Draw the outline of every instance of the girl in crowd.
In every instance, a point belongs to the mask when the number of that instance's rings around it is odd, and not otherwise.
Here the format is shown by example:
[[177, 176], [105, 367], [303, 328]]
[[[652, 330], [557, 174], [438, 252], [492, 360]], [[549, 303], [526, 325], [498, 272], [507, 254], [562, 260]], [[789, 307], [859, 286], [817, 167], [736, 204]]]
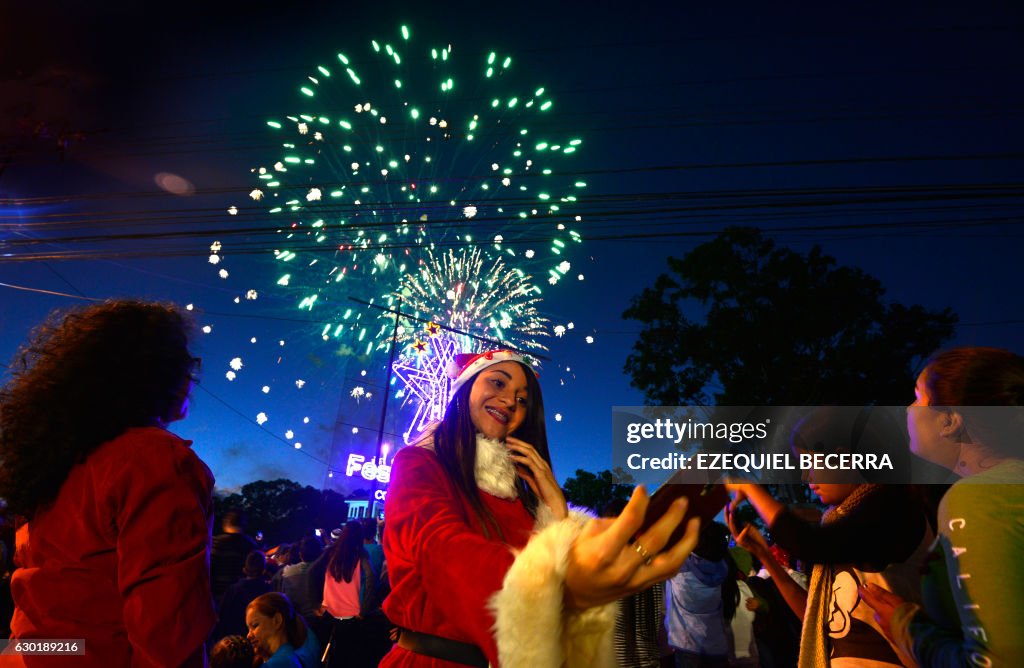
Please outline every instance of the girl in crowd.
[[[205, 665], [204, 643], [216, 621], [208, 568], [213, 476], [185, 442], [167, 430], [168, 424], [185, 417], [198, 360], [189, 353], [189, 326], [184, 316], [172, 306], [134, 301], [112, 301], [53, 317], [36, 331], [9, 368], [9, 380], [0, 393], [0, 493], [11, 511], [30, 520], [17, 531], [17, 564], [11, 586], [16, 607], [11, 626], [15, 638], [84, 638], [87, 651], [72, 662], [81, 666]], [[19, 656], [30, 666], [65, 665], [63, 656]]]
[[312, 668], [320, 666], [319, 644], [314, 634], [309, 631], [301, 615], [297, 613], [289, 600], [285, 595], [275, 592], [262, 595], [253, 600], [246, 609], [246, 625], [248, 629], [248, 639], [253, 646], [258, 658], [266, 668]]
[[[798, 664], [801, 668], [864, 666], [914, 666], [911, 656], [887, 640], [883, 630], [864, 605], [859, 605], [858, 587], [869, 582], [916, 598], [919, 587], [919, 571], [932, 538], [922, 497], [909, 485], [867, 483], [855, 472], [809, 470], [809, 487], [828, 507], [819, 526], [802, 521], [794, 512], [773, 498], [765, 488], [749, 482], [727, 485], [736, 494], [727, 514], [738, 543], [762, 561], [789, 607], [803, 621]], [[901, 437], [885, 415], [868, 408], [858, 414], [842, 408], [824, 407], [815, 410], [795, 427], [791, 444], [795, 451], [834, 452], [889, 452]], [[758, 512], [778, 544], [798, 558], [814, 565], [806, 592], [775, 559], [763, 537], [752, 524], [738, 533], [731, 512], [746, 498]]]
[[684, 540], [662, 552], [670, 535], [683, 518], [686, 502], [677, 502], [654, 526], [637, 536], [649, 500], [641, 488], [617, 519], [596, 520], [570, 511], [551, 470], [541, 393], [535, 373], [522, 356], [508, 350], [459, 358], [445, 418], [419, 442], [396, 453], [386, 505], [387, 527], [383, 543], [393, 589], [383, 608], [389, 619], [401, 628], [398, 644], [385, 658], [381, 666], [500, 666], [504, 667], [613, 666], [612, 632], [615, 618], [612, 602], [673, 576], [697, 541], [698, 520], [690, 520]]
[[924, 607], [905, 601], [891, 593], [870, 586], [861, 595], [876, 611], [883, 628], [890, 631], [896, 643], [913, 654], [921, 666], [1024, 666], [1024, 642], [1020, 627], [1024, 619], [1024, 573], [1019, 564], [1024, 545], [1024, 470], [1021, 445], [1024, 416], [1024, 358], [1007, 351], [988, 348], [959, 348], [932, 356], [917, 380], [914, 403], [906, 411], [912, 451], [964, 477], [943, 496], [939, 509], [937, 548], [943, 556], [931, 562], [932, 570], [925, 578]]
[[329, 663], [330, 667], [375, 668], [386, 651], [375, 651], [371, 643], [372, 629], [368, 626], [367, 617], [373, 612], [379, 611], [375, 584], [377, 580], [363, 542], [361, 524], [358, 520], [350, 520], [344, 527], [341, 534], [320, 563], [326, 565], [321, 591], [324, 610], [331, 624]]

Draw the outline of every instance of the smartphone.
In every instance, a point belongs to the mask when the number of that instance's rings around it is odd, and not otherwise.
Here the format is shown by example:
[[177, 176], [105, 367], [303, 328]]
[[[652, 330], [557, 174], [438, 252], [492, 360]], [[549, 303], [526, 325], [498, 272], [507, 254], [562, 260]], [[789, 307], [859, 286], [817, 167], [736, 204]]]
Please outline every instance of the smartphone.
[[655, 523], [668, 509], [675, 500], [681, 497], [687, 497], [688, 503], [684, 520], [671, 535], [663, 550], [669, 549], [684, 536], [688, 519], [699, 516], [702, 530], [711, 524], [714, 518], [728, 505], [730, 498], [724, 485], [719, 483], [693, 483], [675, 482], [676, 479], [684, 479], [683, 471], [679, 471], [657, 489], [651, 498], [646, 512], [644, 521], [638, 533], [642, 533]]

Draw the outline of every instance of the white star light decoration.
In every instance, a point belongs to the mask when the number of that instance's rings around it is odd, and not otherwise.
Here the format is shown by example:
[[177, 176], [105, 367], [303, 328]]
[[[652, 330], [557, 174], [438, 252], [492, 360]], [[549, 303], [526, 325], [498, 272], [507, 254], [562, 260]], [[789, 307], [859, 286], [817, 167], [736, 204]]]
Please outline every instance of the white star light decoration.
[[451, 382], [448, 376], [448, 369], [460, 351], [455, 341], [444, 334], [430, 338], [430, 346], [432, 354], [404, 356], [392, 366], [395, 373], [418, 401], [415, 417], [403, 436], [406, 444], [412, 442], [429, 423], [443, 418], [448, 402]]

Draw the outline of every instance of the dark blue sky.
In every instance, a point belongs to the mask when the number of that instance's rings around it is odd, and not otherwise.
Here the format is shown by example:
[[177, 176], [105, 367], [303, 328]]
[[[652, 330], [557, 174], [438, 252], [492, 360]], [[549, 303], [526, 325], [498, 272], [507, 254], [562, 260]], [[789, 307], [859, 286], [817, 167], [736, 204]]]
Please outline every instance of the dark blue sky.
[[[205, 258], [216, 231], [236, 225], [224, 212], [230, 204], [246, 204], [254, 167], [275, 153], [264, 120], [293, 111], [304, 76], [341, 49], [352, 52], [406, 23], [428, 42], [451, 43], [458, 54], [511, 53], [517, 84], [543, 83], [557, 102], [557, 123], [585, 138], [572, 169], [586, 173], [589, 197], [618, 196], [621, 201], [580, 205], [607, 215], [584, 219], [585, 238], [655, 231], [713, 233], [729, 223], [791, 229], [770, 234], [778, 242], [804, 251], [817, 242], [844, 264], [859, 266], [882, 280], [892, 300], [954, 309], [962, 319], [954, 343], [996, 345], [1021, 351], [1024, 302], [1018, 293], [1024, 98], [1018, 78], [1024, 55], [1022, 11], [997, 4], [897, 10], [883, 4], [846, 11], [828, 7], [717, 10], [694, 3], [673, 9], [513, 3], [503, 7], [309, 3], [298, 9], [267, 2], [183, 3], [159, 9], [73, 3], [6, 7], [0, 21], [1, 197], [0, 282], [92, 297], [139, 296], [196, 304], [213, 333], [198, 340], [206, 372], [190, 418], [179, 426], [226, 487], [280, 475], [318, 486], [325, 482], [324, 458], [343, 469], [343, 448], [367, 438], [380, 416], [379, 394], [358, 403], [347, 394], [353, 385], [379, 386], [384, 370], [361, 365], [319, 340], [321, 326], [302, 323], [292, 295], [276, 288], [273, 256], [234, 254], [225, 239], [230, 281], [220, 280]], [[610, 406], [643, 403], [621, 370], [639, 327], [619, 318], [631, 298], [654, 280], [668, 255], [680, 256], [709, 236], [587, 240], [570, 259], [586, 281], [547, 290], [543, 310], [555, 322], [577, 327], [554, 344], [542, 375], [556, 472], [562, 480], [578, 467], [595, 471], [611, 467]], [[32, 324], [71, 298], [0, 288], [0, 356], [8, 360]], [[72, 234], [44, 224], [78, 219], [74, 234], [178, 229], [165, 220], [155, 229], [140, 222], [164, 217], [205, 233], [182, 240], [17, 245], [25, 240]], [[863, 201], [808, 193], [823, 188], [935, 188], [1003, 184], [1005, 197], [920, 197], [902, 201]], [[13, 262], [23, 253], [85, 250], [144, 251], [144, 256]], [[181, 175], [197, 188], [191, 197], [159, 191], [153, 178], [161, 172]], [[783, 205], [736, 208], [752, 200], [740, 191], [770, 191]], [[254, 305], [233, 305], [243, 286], [257, 287], [262, 295]], [[229, 360], [238, 355], [246, 364], [233, 384], [223, 377]], [[272, 415], [262, 430], [251, 421], [261, 409]], [[283, 436], [288, 428], [304, 443], [300, 453]], [[190, 251], [190, 257], [158, 257], [170, 249]], [[60, 136], [69, 143], [62, 157], [55, 147]]]

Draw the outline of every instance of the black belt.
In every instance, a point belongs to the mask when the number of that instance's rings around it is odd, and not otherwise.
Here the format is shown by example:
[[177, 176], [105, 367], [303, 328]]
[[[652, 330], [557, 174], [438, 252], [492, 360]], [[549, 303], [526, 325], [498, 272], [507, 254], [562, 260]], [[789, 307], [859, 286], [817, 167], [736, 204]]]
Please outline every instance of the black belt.
[[428, 634], [416, 632], [401, 628], [397, 645], [406, 650], [434, 658], [477, 668], [488, 668], [489, 662], [480, 648], [475, 645]]

